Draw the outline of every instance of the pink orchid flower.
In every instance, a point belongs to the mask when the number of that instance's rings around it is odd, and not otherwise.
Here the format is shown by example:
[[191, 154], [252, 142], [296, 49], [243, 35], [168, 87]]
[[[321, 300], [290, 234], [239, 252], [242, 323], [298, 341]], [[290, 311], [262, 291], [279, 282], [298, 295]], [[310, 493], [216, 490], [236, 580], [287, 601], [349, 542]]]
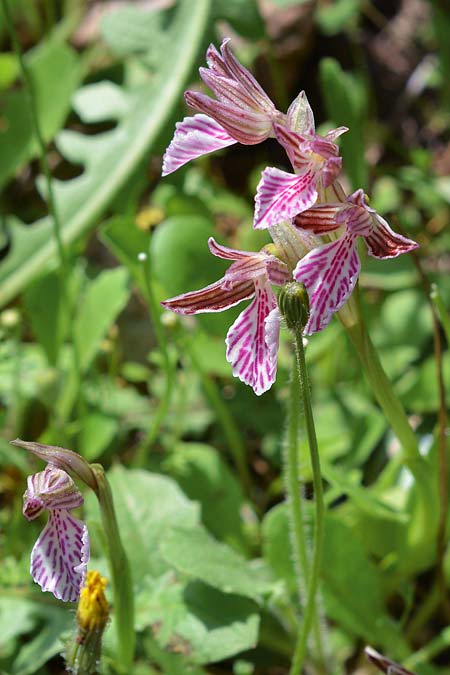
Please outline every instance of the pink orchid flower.
[[394, 232], [383, 218], [368, 206], [363, 190], [359, 189], [347, 198], [346, 202], [317, 205], [295, 217], [294, 224], [298, 227], [318, 235], [326, 235], [344, 227], [344, 233], [336, 240], [313, 249], [298, 262], [293, 273], [294, 278], [305, 285], [308, 292], [310, 303], [310, 317], [305, 329], [305, 334], [309, 335], [325, 328], [334, 313], [338, 311], [346, 302], [354, 289], [360, 270], [360, 263], [357, 247], [358, 236], [362, 236], [370, 256], [383, 260], [393, 258], [418, 248], [417, 243]]
[[249, 71], [242, 66], [230, 51], [227, 38], [222, 44], [219, 53], [212, 44], [207, 51], [208, 68], [200, 68], [201, 77], [215, 95], [217, 100], [199, 92], [187, 91], [185, 97], [188, 104], [201, 112], [176, 124], [175, 136], [164, 154], [162, 176], [170, 174], [192, 159], [239, 142], [248, 145], [259, 143], [270, 137], [276, 138], [285, 149], [295, 171], [295, 175], [273, 168], [268, 168], [263, 172], [255, 203], [254, 227], [262, 229], [282, 220], [291, 217], [312, 206], [317, 200], [318, 190], [331, 184], [339, 173], [342, 163], [335, 140], [348, 129], [343, 127], [329, 132], [324, 138], [315, 133], [314, 117], [304, 91], [295, 99], [285, 115], [276, 109], [273, 103]]
[[27, 486], [24, 496], [23, 515], [30, 521], [35, 519], [46, 509], [49, 513], [48, 522], [35, 544], [31, 554], [30, 572], [34, 581], [40, 585], [43, 591], [49, 591], [58, 599], [68, 602], [78, 601], [80, 590], [84, 583], [89, 556], [89, 539], [86, 524], [71, 515], [70, 510], [83, 505], [83, 498], [68, 474], [61, 469], [48, 465], [45, 470], [28, 477]]
[[226, 357], [233, 369], [233, 375], [252, 387], [256, 394], [260, 395], [270, 388], [276, 376], [279, 330], [280, 322], [278, 313], [276, 297], [270, 284], [281, 286], [289, 279], [288, 265], [264, 250], [258, 253], [241, 251], [221, 246], [211, 237], [208, 244], [212, 254], [223, 259], [234, 261], [221, 279], [205, 288], [177, 296], [162, 303], [164, 307], [177, 313], [186, 315], [221, 311], [229, 308], [244, 300], [253, 298], [251, 304], [240, 314], [227, 333], [226, 342]]

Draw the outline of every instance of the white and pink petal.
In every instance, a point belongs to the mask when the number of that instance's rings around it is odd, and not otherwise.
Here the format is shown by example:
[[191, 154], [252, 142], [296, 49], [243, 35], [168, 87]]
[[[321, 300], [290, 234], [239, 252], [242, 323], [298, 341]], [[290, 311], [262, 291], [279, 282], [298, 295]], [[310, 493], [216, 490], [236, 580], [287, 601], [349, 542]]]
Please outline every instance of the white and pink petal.
[[341, 238], [336, 241], [317, 248], [310, 252], [297, 264], [293, 275], [296, 280], [303, 283], [308, 291], [310, 306], [310, 317], [304, 331], [307, 336], [324, 329], [331, 319], [332, 315], [340, 309], [348, 299], [354, 288], [360, 271], [360, 263], [357, 250], [357, 235], [347, 231]]
[[292, 174], [269, 166], [263, 171], [261, 180], [258, 185], [255, 200], [254, 229], [264, 229], [281, 222], [292, 218], [299, 213], [313, 206], [317, 199], [318, 194], [316, 188], [316, 175], [313, 169], [308, 167], [301, 175]]
[[191, 160], [214, 151], [224, 148], [236, 143], [236, 141], [218, 122], [204, 114], [198, 114], [186, 118], [181, 122], [177, 123], [174, 136], [164, 155], [162, 172], [163, 176], [170, 174]]
[[43, 591], [51, 592], [58, 599], [68, 602], [77, 602], [85, 578], [87, 565], [89, 560], [89, 540], [87, 528], [84, 523], [73, 516], [66, 510], [50, 510], [49, 521], [32, 549], [30, 571], [35, 582], [39, 584]]
[[275, 380], [277, 363], [276, 359], [278, 340], [276, 333], [276, 319], [272, 321], [266, 333], [266, 320], [276, 306], [276, 298], [269, 283], [263, 278], [255, 280], [255, 297], [251, 304], [240, 314], [229, 330], [226, 339], [227, 350], [226, 357], [233, 369], [233, 375], [253, 388], [255, 394], [259, 396], [269, 389]]

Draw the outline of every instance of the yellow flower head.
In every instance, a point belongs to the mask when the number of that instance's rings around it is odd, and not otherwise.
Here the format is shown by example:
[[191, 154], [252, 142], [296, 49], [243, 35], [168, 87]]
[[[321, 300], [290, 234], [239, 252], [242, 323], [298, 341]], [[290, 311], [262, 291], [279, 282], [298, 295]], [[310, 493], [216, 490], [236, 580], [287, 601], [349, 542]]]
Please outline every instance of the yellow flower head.
[[89, 571], [87, 574], [85, 584], [81, 591], [77, 614], [77, 620], [80, 628], [86, 631], [104, 630], [109, 616], [109, 605], [106, 599], [104, 592], [108, 580], [100, 575], [98, 571]]

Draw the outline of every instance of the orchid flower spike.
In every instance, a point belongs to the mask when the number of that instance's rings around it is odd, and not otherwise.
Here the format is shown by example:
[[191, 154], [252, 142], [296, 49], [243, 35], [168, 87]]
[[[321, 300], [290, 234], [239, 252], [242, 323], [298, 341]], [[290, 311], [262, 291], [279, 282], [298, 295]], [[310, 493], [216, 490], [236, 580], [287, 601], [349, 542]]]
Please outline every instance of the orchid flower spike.
[[49, 591], [58, 599], [68, 602], [77, 601], [86, 576], [86, 570], [89, 559], [89, 539], [86, 525], [71, 514], [71, 510], [83, 505], [83, 497], [68, 474], [63, 470], [49, 464], [45, 470], [28, 477], [27, 486], [24, 496], [23, 514], [28, 521], [34, 520], [46, 509], [49, 513], [48, 522], [35, 544], [31, 554], [30, 572], [34, 581], [40, 585], [43, 591]]

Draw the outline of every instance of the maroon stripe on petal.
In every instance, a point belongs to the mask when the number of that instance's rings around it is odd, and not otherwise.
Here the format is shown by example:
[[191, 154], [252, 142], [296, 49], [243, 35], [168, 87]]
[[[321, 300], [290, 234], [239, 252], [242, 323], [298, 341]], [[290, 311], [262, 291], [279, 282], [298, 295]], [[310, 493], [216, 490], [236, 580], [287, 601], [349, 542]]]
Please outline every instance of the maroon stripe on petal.
[[202, 289], [195, 291], [186, 293], [167, 300], [161, 303], [164, 308], [180, 314], [188, 315], [221, 311], [233, 306], [245, 299], [251, 298], [254, 294], [254, 285], [253, 281], [247, 281], [235, 283], [231, 288], [224, 288], [225, 278], [223, 278], [218, 281]]

